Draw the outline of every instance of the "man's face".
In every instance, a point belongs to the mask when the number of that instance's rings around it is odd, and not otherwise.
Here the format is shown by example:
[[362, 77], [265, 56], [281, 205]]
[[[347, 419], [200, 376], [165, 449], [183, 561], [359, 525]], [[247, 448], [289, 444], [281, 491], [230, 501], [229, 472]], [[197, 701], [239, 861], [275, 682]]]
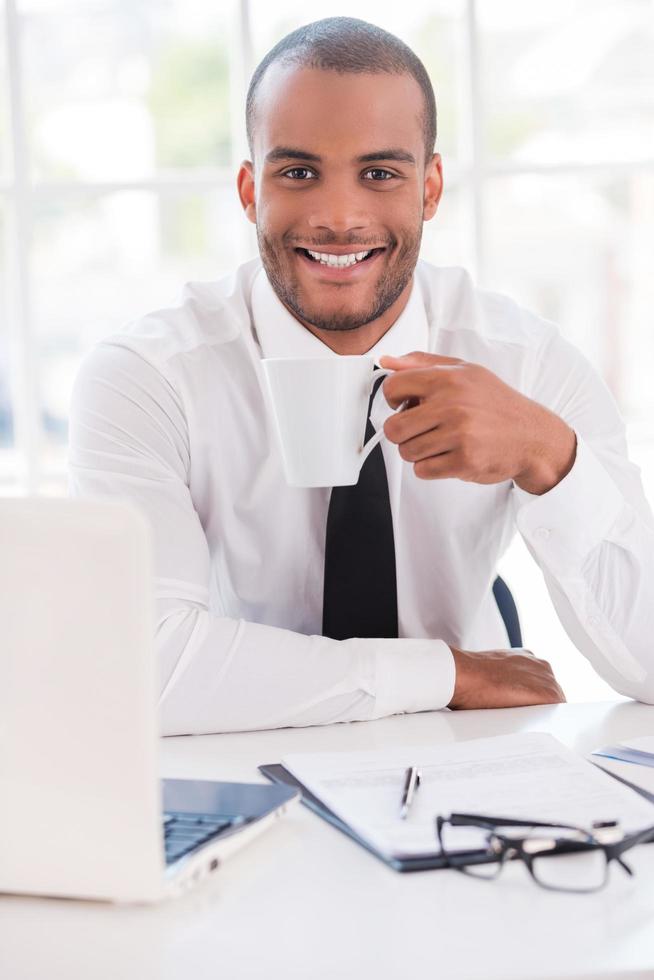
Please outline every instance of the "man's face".
[[[299, 320], [322, 330], [351, 330], [380, 319], [406, 289], [418, 259], [423, 222], [435, 214], [442, 187], [439, 156], [435, 154], [425, 170], [421, 88], [410, 75], [344, 74], [314, 69], [272, 66], [265, 75], [257, 95], [254, 128], [254, 168], [246, 162], [239, 173], [239, 191], [247, 216], [255, 223], [263, 266], [278, 297]], [[372, 250], [370, 256], [355, 264], [335, 268], [309, 256], [306, 249], [326, 254], [350, 255]], [[393, 159], [391, 151], [411, 159]]]

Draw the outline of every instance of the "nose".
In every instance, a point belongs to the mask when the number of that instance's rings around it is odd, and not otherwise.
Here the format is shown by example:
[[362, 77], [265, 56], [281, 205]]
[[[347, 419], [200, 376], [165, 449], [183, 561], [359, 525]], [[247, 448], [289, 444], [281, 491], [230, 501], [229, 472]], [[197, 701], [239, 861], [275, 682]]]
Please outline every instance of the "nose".
[[312, 194], [308, 222], [311, 228], [318, 230], [328, 230], [338, 235], [364, 230], [370, 226], [370, 216], [367, 211], [362, 190], [352, 184], [350, 179], [335, 180], [325, 183], [318, 193]]

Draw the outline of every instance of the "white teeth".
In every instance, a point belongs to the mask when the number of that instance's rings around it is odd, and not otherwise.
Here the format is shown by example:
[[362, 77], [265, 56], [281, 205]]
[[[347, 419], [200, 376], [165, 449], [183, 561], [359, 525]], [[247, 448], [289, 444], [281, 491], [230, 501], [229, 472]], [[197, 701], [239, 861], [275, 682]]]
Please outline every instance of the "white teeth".
[[313, 258], [322, 263], [334, 267], [346, 267], [354, 264], [369, 255], [371, 250], [343, 255], [336, 255], [328, 253], [313, 252], [307, 249], [307, 251]]

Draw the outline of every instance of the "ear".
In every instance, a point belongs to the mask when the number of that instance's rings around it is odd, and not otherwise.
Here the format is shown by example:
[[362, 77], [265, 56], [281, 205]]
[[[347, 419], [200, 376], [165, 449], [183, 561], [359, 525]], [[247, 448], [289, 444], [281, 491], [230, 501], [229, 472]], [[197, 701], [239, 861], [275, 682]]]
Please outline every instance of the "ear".
[[253, 165], [251, 161], [245, 159], [240, 166], [237, 177], [237, 189], [242, 206], [248, 219], [254, 224], [256, 224], [256, 209], [255, 194], [254, 171]]
[[426, 221], [431, 219], [436, 213], [442, 193], [443, 189], [442, 162], [440, 154], [435, 153], [425, 167], [424, 187], [423, 210], [423, 220]]

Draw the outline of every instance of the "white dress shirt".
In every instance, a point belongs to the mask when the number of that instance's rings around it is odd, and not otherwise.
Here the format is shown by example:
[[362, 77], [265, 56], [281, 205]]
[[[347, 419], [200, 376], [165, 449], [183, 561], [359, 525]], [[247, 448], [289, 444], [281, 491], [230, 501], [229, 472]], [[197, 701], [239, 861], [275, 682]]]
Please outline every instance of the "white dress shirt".
[[[508, 384], [561, 416], [577, 432], [578, 451], [572, 470], [557, 486], [539, 497], [520, 490], [511, 481], [485, 486], [453, 479], [420, 480], [399, 454], [398, 447], [383, 440], [396, 544], [399, 639], [357, 638], [339, 641], [321, 636], [325, 526], [330, 490], [287, 487], [260, 361], [263, 356], [337, 356], [292, 316], [276, 296], [257, 257], [218, 282], [187, 284], [176, 307], [153, 312], [95, 346], [84, 360], [72, 393], [69, 453], [70, 495], [126, 497], [142, 508], [154, 528], [158, 619], [156, 631], [163, 733], [199, 733], [328, 723], [445, 707], [453, 697], [455, 673], [450, 645], [471, 650], [506, 648], [509, 642], [491, 590], [498, 562], [517, 529], [542, 570], [559, 617], [575, 645], [617, 691], [654, 704], [654, 517], [643, 493], [639, 471], [627, 458], [624, 426], [610, 392], [585, 358], [549, 323], [529, 313], [504, 296], [476, 289], [465, 270], [418, 263], [409, 300], [399, 318], [369, 353], [399, 355], [416, 350], [438, 353], [484, 365]], [[377, 430], [391, 412], [383, 396], [376, 397], [371, 419]]]

